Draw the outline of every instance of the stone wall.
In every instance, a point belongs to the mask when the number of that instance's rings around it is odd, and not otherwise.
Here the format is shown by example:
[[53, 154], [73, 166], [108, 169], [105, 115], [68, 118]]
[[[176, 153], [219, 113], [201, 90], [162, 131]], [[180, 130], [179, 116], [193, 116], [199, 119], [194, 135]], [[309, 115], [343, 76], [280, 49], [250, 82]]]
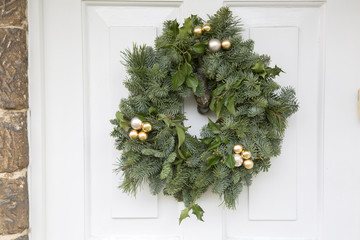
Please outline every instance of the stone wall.
[[28, 68], [27, 37], [27, 0], [0, 0], [0, 240], [28, 240], [29, 218], [29, 207], [27, 177], [27, 169], [29, 158], [27, 127], [28, 93], [28, 77], [27, 72]]

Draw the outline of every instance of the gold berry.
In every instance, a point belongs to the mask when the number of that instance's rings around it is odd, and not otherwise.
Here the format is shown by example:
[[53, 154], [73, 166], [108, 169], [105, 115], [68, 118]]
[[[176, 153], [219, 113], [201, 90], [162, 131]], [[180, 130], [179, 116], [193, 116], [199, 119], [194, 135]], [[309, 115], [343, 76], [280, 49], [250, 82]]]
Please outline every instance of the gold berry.
[[249, 159], [251, 156], [251, 152], [249, 151], [243, 151], [242, 156], [244, 159]]
[[235, 144], [233, 148], [233, 150], [234, 152], [239, 154], [240, 153], [243, 151], [243, 146], [239, 144]]
[[143, 141], [147, 140], [148, 136], [148, 134], [146, 132], [142, 131], [138, 134], [139, 139], [142, 141]]
[[252, 160], [248, 159], [249, 160], [245, 160], [243, 163], [244, 167], [247, 169], [252, 169], [254, 165], [254, 162]]
[[203, 28], [203, 31], [209, 32], [211, 29], [211, 27], [209, 23], [206, 23], [204, 24], [202, 30]]
[[193, 33], [196, 35], [201, 35], [202, 33], [202, 28], [200, 26], [196, 26], [193, 30]]
[[221, 44], [222, 48], [226, 50], [230, 49], [231, 45], [231, 41], [228, 39], [224, 39], [226, 40], [223, 40]]
[[149, 122], [144, 122], [142, 126], [142, 130], [145, 132], [150, 132], [152, 129], [152, 124]]
[[134, 129], [129, 132], [129, 137], [133, 140], [134, 140], [138, 137], [138, 133], [136, 129], [135, 131]]

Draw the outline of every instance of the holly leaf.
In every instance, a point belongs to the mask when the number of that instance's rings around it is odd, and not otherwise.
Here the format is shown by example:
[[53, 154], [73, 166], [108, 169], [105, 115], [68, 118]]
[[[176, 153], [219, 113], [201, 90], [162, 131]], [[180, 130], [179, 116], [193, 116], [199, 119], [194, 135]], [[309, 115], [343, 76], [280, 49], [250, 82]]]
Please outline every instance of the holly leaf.
[[208, 150], [212, 150], [220, 146], [221, 144], [221, 142], [217, 142], [215, 141], [211, 143], [208, 149]]
[[123, 120], [124, 122], [124, 114], [119, 111], [117, 111], [116, 114], [116, 118], [117, 120], [122, 122]]
[[225, 105], [230, 113], [234, 115], [235, 116], [236, 114], [234, 104], [235, 99], [235, 95], [233, 95], [230, 97], [229, 98], [226, 104]]
[[148, 113], [150, 114], [154, 112], [157, 112], [156, 108], [151, 106], [149, 109]]
[[220, 126], [215, 123], [209, 118], [208, 117], [209, 124], [209, 128], [212, 133], [217, 134], [221, 133]]
[[194, 50], [192, 51], [196, 51], [195, 52], [200, 54], [204, 52], [207, 46], [208, 45], [202, 42], [199, 42], [195, 44], [192, 49]]
[[160, 114], [158, 115], [161, 119], [162, 120], [165, 122], [168, 127], [170, 127], [171, 123], [171, 120], [164, 114]]
[[199, 220], [204, 221], [202, 217], [203, 217], [204, 211], [198, 204], [194, 204], [192, 207], [192, 214], [194, 214], [197, 218]]
[[224, 103], [224, 99], [222, 99], [218, 101], [215, 107], [215, 111], [217, 116], [217, 120], [219, 118], [220, 114], [221, 111]]
[[185, 74], [184, 76], [183, 71], [179, 71], [179, 69], [172, 77], [172, 82], [175, 89], [176, 89], [182, 85], [185, 81]]
[[230, 168], [233, 169], [235, 166], [235, 160], [233, 155], [231, 154], [227, 156], [225, 160], [225, 165]]
[[204, 144], [209, 145], [213, 139], [214, 138], [208, 137], [206, 138], [201, 139], [201, 140]]
[[210, 156], [207, 160], [208, 160], [208, 162], [206, 170], [210, 169], [213, 165], [215, 165], [219, 162], [220, 158], [219, 156], [215, 156], [214, 155]]
[[179, 30], [179, 35], [183, 38], [188, 37], [186, 36], [192, 33], [193, 26], [192, 28], [192, 19], [189, 17], [190, 18], [186, 18], [183, 25]]
[[160, 47], [161, 48], [169, 48], [174, 47], [174, 44], [167, 44]]
[[190, 75], [186, 80], [186, 82], [187, 86], [191, 88], [194, 93], [196, 92], [196, 89], [199, 83], [199, 79], [197, 77]]
[[179, 23], [175, 20], [173, 20], [170, 26], [170, 30], [173, 32], [174, 36], [177, 36], [179, 32]]
[[189, 210], [191, 210], [187, 207], [188, 208], [183, 209], [181, 212], [179, 220], [179, 225], [180, 225], [182, 221], [186, 218], [190, 217], [189, 214]]
[[187, 77], [188, 76], [190, 76], [191, 72], [192, 74], [193, 69], [191, 65], [187, 62], [184, 62], [186, 63], [182, 66], [182, 70], [181, 70], [183, 75]]
[[253, 68], [252, 68], [256, 73], [260, 73], [265, 71], [265, 68], [263, 63], [262, 62], [258, 62], [258, 64], [257, 62]]
[[183, 143], [185, 139], [185, 132], [184, 128], [178, 125], [176, 125], [176, 130], [178, 137], [178, 148], [180, 148], [180, 147]]
[[283, 70], [276, 65], [275, 66], [274, 68], [269, 68], [271, 67], [266, 68], [266, 72], [271, 76], [278, 76], [281, 72], [285, 72]]
[[212, 96], [217, 96], [221, 94], [224, 90], [225, 88], [225, 84], [220, 84], [222, 85], [219, 85], [216, 89], [212, 91]]

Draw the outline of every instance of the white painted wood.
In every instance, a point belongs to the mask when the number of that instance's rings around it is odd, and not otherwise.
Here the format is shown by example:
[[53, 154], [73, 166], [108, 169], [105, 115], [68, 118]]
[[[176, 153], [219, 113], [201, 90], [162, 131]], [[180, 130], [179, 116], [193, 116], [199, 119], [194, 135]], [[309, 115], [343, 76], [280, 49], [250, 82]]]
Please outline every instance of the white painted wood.
[[[153, 41], [161, 30], [161, 25], [164, 20], [179, 17], [179, 4], [170, 3], [150, 5], [146, 4], [138, 4], [132, 5], [127, 3], [111, 5], [85, 4], [83, 9], [84, 13], [84, 37], [85, 53], [84, 58], [86, 62], [84, 72], [85, 76], [85, 113], [86, 117], [85, 130], [86, 137], [85, 141], [87, 186], [88, 192], [86, 199], [88, 206], [87, 218], [88, 223], [86, 232], [90, 238], [109, 239], [117, 239], [116, 235], [127, 236], [134, 236], [138, 239], [143, 239], [145, 235], [150, 235], [160, 231], [159, 227], [165, 225], [167, 220], [164, 216], [172, 216], [173, 223], [168, 231], [168, 235], [178, 232], [177, 225], [177, 217], [178, 213], [175, 201], [167, 205], [165, 198], [151, 195], [149, 191], [149, 187], [145, 184], [137, 194], [136, 199], [121, 192], [118, 188], [120, 177], [112, 173], [116, 159], [120, 157], [121, 152], [114, 150], [114, 140], [109, 134], [113, 127], [109, 122], [115, 115], [121, 98], [125, 98], [129, 94], [123, 84], [126, 74], [125, 68], [121, 63], [121, 57], [120, 52], [132, 47], [133, 43], [153, 45]], [[134, 229], [139, 225], [143, 226], [141, 231]], [[174, 239], [172, 236], [163, 239]], [[157, 203], [163, 204], [160, 208]], [[175, 239], [179, 238], [179, 233]]]
[[[356, 152], [359, 142], [356, 93], [359, 87], [355, 69], [359, 64], [358, 58], [360, 37], [359, 4], [356, 0], [337, 1], [225, 1], [127, 1], [104, 1], [36, 0], [29, 3], [30, 32], [30, 102], [31, 114], [30, 123], [31, 145], [31, 214], [32, 239], [40, 240], [75, 239], [181, 239], [302, 240], [312, 240], [359, 239], [360, 211], [360, 180], [356, 171], [360, 167]], [[217, 197], [208, 192], [200, 201], [206, 212], [204, 224], [190, 219], [179, 227], [177, 221], [179, 205], [171, 198], [160, 195], [156, 198], [143, 195], [143, 199], [133, 200], [114, 190], [116, 179], [111, 172], [111, 158], [115, 158], [111, 140], [103, 132], [109, 128], [108, 120], [118, 102], [114, 90], [123, 91], [120, 86], [122, 79], [114, 80], [123, 74], [115, 51], [128, 44], [133, 33], [136, 42], [149, 41], [153, 38], [155, 29], [159, 35], [162, 21], [166, 18], [182, 19], [192, 13], [205, 17], [207, 13], [211, 14], [223, 4], [230, 5], [236, 14], [242, 18], [246, 28], [252, 30], [246, 34], [258, 39], [257, 50], [269, 53], [277, 64], [291, 68], [296, 65], [294, 57], [294, 29], [298, 29], [298, 81], [296, 86], [301, 107], [287, 133], [288, 140], [284, 143], [284, 154], [275, 160], [269, 173], [257, 177], [249, 191], [244, 190], [239, 199], [239, 205], [236, 211], [223, 210]], [[205, 120], [199, 120], [188, 99], [185, 106], [192, 129], [195, 134]], [[287, 32], [292, 39], [281, 44], [289, 49], [285, 52], [278, 51], [278, 46], [273, 47], [275, 40]], [[281, 31], [268, 38], [268, 45], [261, 36], [270, 27]], [[89, 9], [95, 10], [102, 22], [96, 22], [94, 18], [89, 18]], [[346, 161], [350, 165], [340, 165], [339, 154], [334, 154], [334, 149], [341, 149], [342, 162]], [[146, 210], [129, 210], [136, 205], [138, 200]], [[279, 163], [289, 154], [292, 159], [284, 165]], [[284, 169], [296, 173], [296, 177], [284, 174]], [[137, 37], [136, 29], [141, 29], [142, 35]], [[295, 74], [294, 69], [288, 71], [284, 69], [289, 75]], [[117, 201], [126, 202], [127, 210]], [[288, 62], [281, 63], [285, 58], [289, 58]], [[95, 31], [91, 37], [90, 27]], [[37, 51], [45, 53], [34, 56]], [[296, 132], [296, 144], [293, 139]], [[293, 160], [294, 153], [298, 161]]]
[[46, 232], [45, 239], [59, 240], [64, 239], [84, 239], [84, 155], [83, 148], [84, 144], [83, 119], [83, 89], [82, 66], [82, 39], [81, 16], [81, 2], [72, 0], [63, 0], [59, 1], [43, 1], [44, 60], [44, 102], [45, 124], [45, 155], [46, 159], [45, 170], [46, 185], [45, 189], [46, 207]]
[[28, 7], [29, 11], [28, 16], [28, 28], [29, 66], [29, 70], [28, 74], [29, 78], [29, 101], [30, 109], [28, 115], [28, 131], [30, 150], [29, 148], [30, 158], [28, 172], [30, 219], [31, 235], [32, 239], [44, 240], [46, 227], [45, 222], [45, 202], [45, 142], [44, 99], [44, 84], [43, 47], [43, 29], [41, 28], [43, 19], [42, 12], [42, 4], [40, 0], [28, 1]]
[[[306, 7], [283, 8], [251, 7], [243, 8], [236, 5], [232, 9], [242, 18], [246, 28], [250, 28], [250, 37], [255, 37], [255, 47], [259, 52], [268, 53], [273, 59], [275, 63], [282, 67], [286, 74], [282, 74], [279, 80], [282, 85], [294, 85], [297, 89], [297, 95], [300, 102], [300, 110], [291, 120], [285, 136], [292, 139], [288, 142], [284, 142], [283, 155], [272, 160], [273, 165], [268, 173], [262, 174], [255, 178], [253, 184], [250, 188], [248, 196], [240, 197], [240, 206], [245, 205], [244, 201], [248, 201], [248, 209], [239, 209], [235, 212], [228, 212], [226, 220], [226, 225], [228, 236], [241, 239], [264, 238], [317, 238], [318, 190], [318, 182], [321, 177], [317, 169], [318, 155], [318, 145], [321, 140], [317, 128], [320, 118], [317, 111], [320, 88], [313, 84], [323, 81], [319, 77], [321, 70], [319, 63], [319, 30], [321, 26], [321, 20], [322, 10], [316, 7], [312, 8]], [[265, 38], [261, 36], [271, 29], [274, 29], [273, 34]], [[305, 158], [302, 149], [306, 149], [309, 154]], [[241, 233], [236, 229], [237, 224], [242, 226]], [[286, 31], [290, 31], [287, 37], [282, 36]], [[293, 45], [297, 47], [290, 49], [286, 48]], [[314, 163], [310, 169], [309, 162]], [[296, 176], [288, 175], [289, 171]], [[311, 90], [306, 85], [312, 85]], [[285, 159], [289, 156], [293, 159]], [[296, 36], [299, 31], [298, 40]], [[287, 173], [280, 173], [287, 170]]]
[[[287, 130], [282, 148], [281, 156], [272, 159], [272, 167], [268, 173], [262, 174], [255, 178], [254, 184], [249, 188], [249, 220], [296, 220], [297, 216], [297, 158], [301, 151], [298, 151], [297, 138], [298, 125], [296, 120], [298, 115], [294, 115], [289, 122], [289, 126]], [[250, 28], [250, 38], [256, 42], [255, 51], [271, 56], [272, 62], [280, 66], [286, 73], [281, 75], [278, 80], [284, 86], [292, 86], [296, 88], [298, 84], [298, 74], [299, 42], [298, 27], [276, 27], [256, 28]]]
[[[322, 238], [328, 240], [345, 239], [349, 239], [353, 240], [360, 239], [360, 176], [359, 172], [360, 166], [359, 148], [360, 144], [360, 121], [357, 115], [357, 109], [356, 105], [357, 95], [357, 91], [360, 85], [360, 80], [356, 73], [349, 69], [356, 69], [360, 62], [359, 56], [360, 52], [359, 42], [360, 40], [360, 23], [359, 18], [360, 2], [355, 0], [349, 0], [345, 1], [330, 1], [326, 9], [327, 13], [325, 19], [327, 23], [326, 27], [325, 50], [326, 54], [325, 91], [324, 160], [324, 200], [323, 231]], [[340, 154], [341, 149], [345, 151]]]

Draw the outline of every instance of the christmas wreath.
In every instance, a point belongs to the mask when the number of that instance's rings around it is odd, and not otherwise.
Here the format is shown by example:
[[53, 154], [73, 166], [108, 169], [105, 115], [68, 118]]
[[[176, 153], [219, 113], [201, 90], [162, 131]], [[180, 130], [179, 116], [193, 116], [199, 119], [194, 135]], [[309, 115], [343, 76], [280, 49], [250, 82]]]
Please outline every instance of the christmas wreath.
[[[240, 22], [227, 7], [223, 7], [205, 23], [202, 19], [195, 15], [186, 19], [181, 27], [176, 20], [164, 22], [162, 35], [156, 38], [155, 47], [134, 45], [132, 50], [123, 51], [123, 58], [129, 77], [124, 83], [129, 92], [128, 98], [122, 99], [115, 119], [110, 121], [116, 126], [111, 134], [116, 140], [116, 149], [123, 150], [115, 171], [123, 173], [123, 180], [120, 187], [124, 192], [135, 194], [143, 182], [148, 182], [152, 193], [159, 194], [161, 190], [166, 195], [171, 195], [179, 201], [184, 202], [185, 208], [181, 213], [179, 223], [192, 212], [201, 221], [205, 211], [195, 202], [210, 188], [221, 197], [226, 207], [235, 208], [237, 199], [244, 185], [250, 185], [254, 176], [262, 171], [267, 171], [271, 165], [270, 158], [280, 154], [281, 145], [288, 118], [297, 111], [298, 107], [294, 89], [290, 87], [282, 87], [273, 80], [283, 71], [278, 67], [269, 67], [270, 57], [253, 53], [254, 41], [242, 39]], [[187, 133], [188, 126], [184, 126], [185, 114], [182, 110], [184, 99], [192, 94], [196, 97], [198, 112], [205, 115], [210, 110], [216, 113], [216, 120], [209, 119], [208, 124], [202, 127], [200, 138]]]

